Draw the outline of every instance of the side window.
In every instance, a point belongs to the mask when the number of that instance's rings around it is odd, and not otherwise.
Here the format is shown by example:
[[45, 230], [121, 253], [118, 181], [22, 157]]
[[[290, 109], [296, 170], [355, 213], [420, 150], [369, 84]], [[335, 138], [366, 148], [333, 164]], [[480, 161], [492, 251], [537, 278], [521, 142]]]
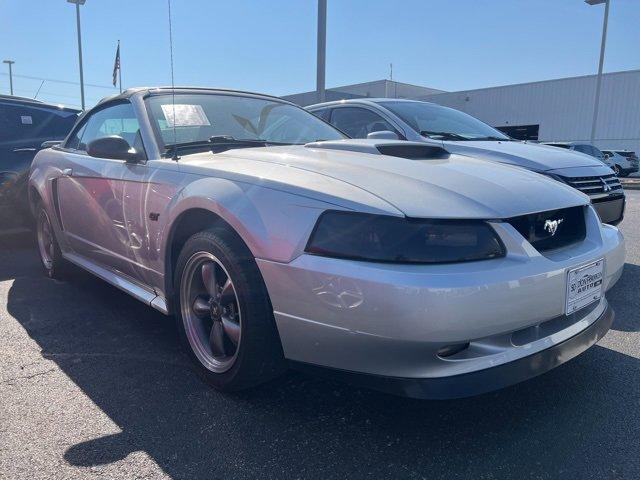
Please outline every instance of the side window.
[[44, 137], [56, 140], [64, 139], [73, 127], [78, 117], [76, 113], [64, 111], [52, 111], [47, 112], [48, 121], [47, 119], [46, 127], [43, 132]]
[[38, 144], [45, 140], [56, 140], [63, 139], [71, 129], [77, 118], [76, 114], [72, 112], [36, 106], [16, 104], [10, 105], [0, 105], [0, 140], [24, 141]]
[[594, 147], [592, 146], [593, 155], [597, 158], [601, 159], [604, 158], [604, 155], [601, 150], [600, 150], [596, 147]]
[[588, 145], [576, 145], [574, 148], [574, 150], [585, 154], [592, 155], [590, 148]]
[[102, 109], [92, 114], [84, 121], [82, 126], [74, 133], [65, 146], [65, 147], [85, 151], [87, 146], [91, 141], [108, 136], [115, 135], [121, 136], [128, 142], [130, 146], [141, 152], [142, 148], [138, 121], [132, 106], [130, 103], [122, 103]]
[[67, 141], [64, 147], [75, 150], [79, 150], [80, 141], [86, 127], [86, 122], [83, 122], [82, 126], [75, 131]]
[[353, 107], [340, 107], [333, 110], [331, 117], [331, 122], [334, 126], [353, 138], [366, 138], [369, 133], [380, 131], [387, 131], [398, 132], [395, 128], [379, 115], [365, 108]]
[[329, 118], [331, 113], [331, 109], [327, 108], [323, 108], [321, 109], [317, 109], [310, 113], [312, 113], [316, 116], [327, 122], [329, 122]]

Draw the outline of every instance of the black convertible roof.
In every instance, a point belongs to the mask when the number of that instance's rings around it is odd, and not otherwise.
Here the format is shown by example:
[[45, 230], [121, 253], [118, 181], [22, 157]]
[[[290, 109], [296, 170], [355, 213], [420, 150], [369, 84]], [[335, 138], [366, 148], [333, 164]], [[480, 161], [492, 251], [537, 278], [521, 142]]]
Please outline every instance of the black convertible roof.
[[175, 92], [176, 94], [181, 93], [204, 93], [208, 92], [215, 93], [229, 93], [242, 94], [272, 99], [284, 103], [292, 103], [279, 97], [270, 95], [247, 91], [224, 88], [198, 87], [196, 86], [158, 86], [156, 87], [135, 87], [127, 89], [121, 93], [109, 96], [102, 99], [98, 102], [98, 105], [108, 101], [123, 99], [128, 99], [134, 95], [141, 92], [152, 95]]

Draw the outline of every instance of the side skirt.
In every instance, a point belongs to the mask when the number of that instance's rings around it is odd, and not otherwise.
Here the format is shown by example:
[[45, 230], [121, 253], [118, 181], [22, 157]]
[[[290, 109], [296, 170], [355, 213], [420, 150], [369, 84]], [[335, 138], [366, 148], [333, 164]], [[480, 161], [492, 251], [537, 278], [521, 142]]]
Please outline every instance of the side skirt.
[[128, 279], [124, 275], [120, 275], [112, 271], [87, 260], [84, 258], [72, 253], [63, 253], [63, 257], [70, 262], [83, 269], [93, 274], [99, 278], [112, 285], [166, 315], [169, 315], [166, 299], [161, 296], [156, 294], [151, 288], [139, 284], [133, 281]]

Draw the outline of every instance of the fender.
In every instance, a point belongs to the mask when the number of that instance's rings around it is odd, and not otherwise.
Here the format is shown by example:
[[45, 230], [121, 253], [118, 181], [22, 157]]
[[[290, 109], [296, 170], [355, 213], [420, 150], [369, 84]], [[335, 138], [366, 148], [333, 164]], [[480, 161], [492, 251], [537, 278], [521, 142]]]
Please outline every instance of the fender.
[[[159, 257], [164, 262], [164, 279], [162, 287], [169, 298], [172, 290], [171, 249], [181, 219], [190, 212], [202, 210], [212, 213], [231, 227], [243, 240], [255, 258], [284, 263], [290, 262], [301, 254], [318, 217], [324, 210], [337, 207], [328, 203], [252, 184], [221, 178], [203, 177], [188, 184], [176, 192], [166, 205], [160, 217], [164, 219], [159, 227], [158, 243]], [[296, 243], [289, 241], [292, 237], [302, 239]], [[309, 210], [315, 211], [315, 215], [309, 215]], [[202, 229], [208, 226], [203, 224]]]

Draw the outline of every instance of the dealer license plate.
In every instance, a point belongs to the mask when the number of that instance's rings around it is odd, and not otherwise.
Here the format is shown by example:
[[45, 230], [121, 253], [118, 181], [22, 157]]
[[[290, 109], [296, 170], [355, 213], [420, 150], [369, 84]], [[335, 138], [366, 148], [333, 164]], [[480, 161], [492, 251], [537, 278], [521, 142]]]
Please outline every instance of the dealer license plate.
[[568, 271], [567, 282], [566, 315], [569, 315], [577, 311], [598, 300], [602, 297], [604, 269], [604, 260], [601, 259], [590, 264], [574, 269]]

